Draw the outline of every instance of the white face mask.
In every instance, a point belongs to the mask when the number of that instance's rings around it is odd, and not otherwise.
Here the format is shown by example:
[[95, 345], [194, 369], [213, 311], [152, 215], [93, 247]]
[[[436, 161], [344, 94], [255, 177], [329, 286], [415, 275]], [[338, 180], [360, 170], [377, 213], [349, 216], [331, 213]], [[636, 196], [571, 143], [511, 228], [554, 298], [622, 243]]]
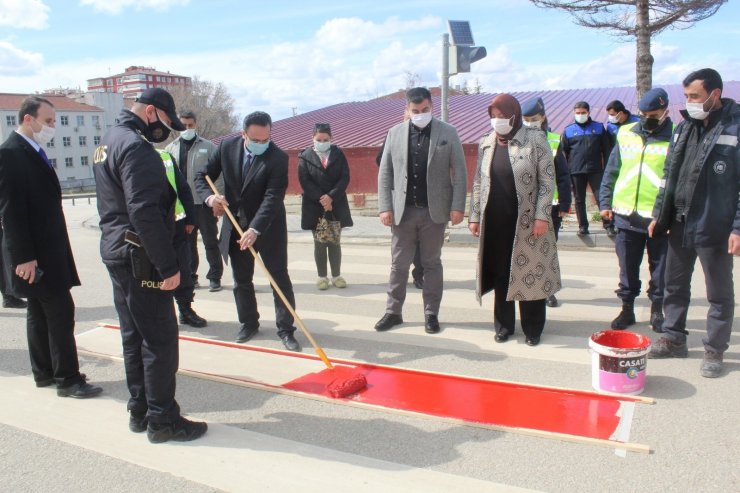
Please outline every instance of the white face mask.
[[510, 123], [511, 119], [503, 118], [491, 118], [491, 125], [495, 132], [499, 135], [508, 135], [512, 131], [513, 127]]
[[55, 128], [42, 124], [36, 121], [41, 124], [42, 129], [38, 132], [33, 131], [33, 139], [41, 146], [43, 146], [53, 138], [55, 134]]
[[427, 113], [411, 114], [410, 117], [411, 122], [417, 127], [420, 128], [424, 128], [431, 122], [432, 116], [431, 112], [425, 112]]
[[191, 140], [195, 138], [196, 134], [196, 130], [194, 128], [190, 128], [181, 132], [181, 137], [186, 140]]
[[706, 119], [710, 112], [704, 110], [704, 106], [711, 98], [711, 92], [709, 96], [703, 103], [686, 103], [686, 110], [690, 117], [698, 120], [702, 120]]
[[314, 149], [319, 152], [328, 152], [331, 146], [331, 142], [329, 141], [324, 142], [318, 141], [314, 141]]
[[587, 122], [588, 121], [589, 115], [587, 114], [575, 114], [575, 121], [580, 124], [583, 124]]
[[543, 121], [542, 120], [538, 120], [530, 121], [523, 120], [523, 125], [527, 127], [537, 129], [541, 129]]
[[618, 122], [618, 115], [608, 115], [608, 122], [613, 124], [617, 124]]

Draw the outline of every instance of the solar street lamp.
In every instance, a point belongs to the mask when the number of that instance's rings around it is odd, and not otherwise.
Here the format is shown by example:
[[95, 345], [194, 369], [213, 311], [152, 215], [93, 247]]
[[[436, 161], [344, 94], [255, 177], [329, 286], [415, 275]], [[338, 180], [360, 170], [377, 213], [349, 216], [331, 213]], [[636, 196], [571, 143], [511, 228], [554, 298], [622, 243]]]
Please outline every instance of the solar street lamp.
[[[487, 55], [485, 47], [474, 46], [474, 41], [469, 21], [455, 21], [449, 20], [448, 25], [449, 33], [442, 34], [442, 43], [443, 57], [441, 97], [442, 101], [441, 115], [442, 121], [447, 121], [448, 115], [448, 102], [449, 76], [458, 74], [470, 72], [472, 63], [482, 59]], [[452, 37], [452, 43], [449, 42]]]

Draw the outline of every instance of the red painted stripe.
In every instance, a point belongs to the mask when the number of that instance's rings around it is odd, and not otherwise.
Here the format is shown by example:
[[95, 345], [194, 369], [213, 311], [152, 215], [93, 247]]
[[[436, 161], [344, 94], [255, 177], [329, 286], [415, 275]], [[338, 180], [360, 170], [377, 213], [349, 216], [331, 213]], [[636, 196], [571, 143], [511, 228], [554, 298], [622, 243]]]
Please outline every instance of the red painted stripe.
[[[524, 428], [599, 439], [610, 439], [621, 419], [616, 415], [622, 401], [633, 402], [637, 400], [629, 396], [613, 396], [578, 390], [570, 390], [452, 375], [360, 363], [348, 360], [331, 359], [331, 362], [345, 365], [308, 374], [280, 386], [293, 391], [328, 397], [327, 386], [336, 379], [347, 379], [359, 373], [363, 374], [369, 383], [366, 389], [347, 399], [387, 408], [409, 411], [435, 416], [459, 419], [465, 421], [514, 428]], [[182, 340], [250, 351], [255, 351], [296, 358], [319, 360], [316, 356], [185, 336], [179, 336]], [[119, 329], [114, 325], [105, 325], [106, 329]]]

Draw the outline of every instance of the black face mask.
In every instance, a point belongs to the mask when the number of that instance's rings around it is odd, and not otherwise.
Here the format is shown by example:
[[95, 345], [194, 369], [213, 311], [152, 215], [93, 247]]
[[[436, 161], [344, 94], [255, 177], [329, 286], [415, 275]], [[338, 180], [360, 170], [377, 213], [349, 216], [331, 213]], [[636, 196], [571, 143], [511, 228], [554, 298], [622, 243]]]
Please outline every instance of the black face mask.
[[169, 127], [161, 121], [158, 115], [158, 112], [155, 111], [156, 121], [152, 123], [148, 123], [147, 128], [143, 132], [144, 137], [149, 141], [155, 143], [160, 143], [168, 139], [169, 135], [170, 137], [171, 128]]
[[640, 116], [640, 120], [641, 128], [648, 132], [653, 132], [660, 128], [664, 122], [663, 117], [665, 116], [665, 112], [660, 118], [649, 118], [644, 116]]

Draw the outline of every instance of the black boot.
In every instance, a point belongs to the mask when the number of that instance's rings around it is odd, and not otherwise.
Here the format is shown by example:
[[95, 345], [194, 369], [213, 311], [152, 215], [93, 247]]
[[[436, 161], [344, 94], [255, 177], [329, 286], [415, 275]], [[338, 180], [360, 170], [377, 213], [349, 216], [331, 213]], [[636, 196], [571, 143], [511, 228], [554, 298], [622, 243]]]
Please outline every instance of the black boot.
[[653, 302], [651, 305], [651, 309], [650, 324], [653, 331], [659, 333], [663, 333], [663, 325], [664, 321], [663, 306], [662, 302]]
[[619, 314], [611, 323], [611, 328], [617, 330], [623, 330], [630, 326], [635, 324], [636, 322], [634, 311], [634, 302], [628, 302], [624, 301], [622, 305], [622, 310]]
[[27, 302], [24, 300], [11, 295], [7, 295], [3, 294], [3, 308], [13, 308], [22, 309], [27, 308]]
[[192, 327], [199, 328], [205, 327], [207, 325], [207, 321], [203, 318], [197, 315], [197, 314], [191, 307], [190, 303], [183, 303], [178, 305], [180, 314], [179, 317], [179, 323], [182, 324], [188, 325]]

